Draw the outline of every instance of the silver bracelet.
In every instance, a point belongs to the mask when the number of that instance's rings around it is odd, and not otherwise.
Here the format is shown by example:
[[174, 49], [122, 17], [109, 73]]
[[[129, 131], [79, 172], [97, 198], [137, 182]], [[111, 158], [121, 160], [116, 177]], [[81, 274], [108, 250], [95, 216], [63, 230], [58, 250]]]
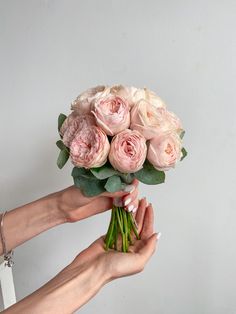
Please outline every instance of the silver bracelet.
[[12, 267], [14, 263], [12, 258], [13, 256], [13, 252], [12, 250], [8, 252], [7, 251], [5, 239], [4, 232], [4, 227], [3, 229], [4, 221], [4, 216], [6, 215], [7, 211], [5, 211], [1, 216], [0, 229], [0, 233], [2, 244], [3, 249], [3, 253], [5, 264], [5, 266]]

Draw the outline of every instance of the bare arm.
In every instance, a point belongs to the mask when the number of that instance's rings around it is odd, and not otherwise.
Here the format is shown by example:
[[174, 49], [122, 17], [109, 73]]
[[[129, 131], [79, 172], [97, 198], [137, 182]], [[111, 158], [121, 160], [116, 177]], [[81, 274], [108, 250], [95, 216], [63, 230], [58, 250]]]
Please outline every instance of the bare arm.
[[[131, 193], [123, 191], [114, 193], [104, 193], [96, 197], [85, 197], [78, 188], [72, 186], [61, 191], [51, 194], [40, 199], [12, 210], [7, 213], [4, 218], [4, 233], [6, 241], [6, 246], [8, 251], [14, 248], [37, 235], [53, 227], [66, 222], [75, 222], [81, 220], [109, 209], [112, 207], [112, 201], [113, 197], [123, 197], [123, 199], [131, 198], [133, 203], [138, 202], [137, 198], [138, 190], [137, 191], [138, 182], [134, 180], [133, 185], [134, 189]], [[0, 255], [4, 254], [1, 241], [0, 240]]]
[[[33, 202], [10, 211], [5, 215], [4, 220], [4, 233], [6, 241], [7, 251], [13, 249], [19, 245], [32, 238], [40, 233], [64, 222], [63, 216], [61, 214], [58, 210], [56, 193], [48, 196]], [[3, 252], [2, 244], [0, 240], [0, 256]]]
[[157, 234], [153, 233], [153, 210], [151, 205], [147, 205], [144, 199], [140, 202], [136, 217], [139, 228], [139, 232], [141, 236], [141, 240], [137, 241], [133, 238], [134, 245], [130, 247], [130, 253], [119, 253], [112, 250], [106, 252], [104, 249], [103, 238], [99, 238], [90, 246], [78, 255], [71, 264], [64, 269], [54, 278], [41, 288], [18, 303], [5, 310], [3, 313], [8, 314], [16, 314], [20, 313], [29, 314], [39, 314], [43, 313], [52, 314], [70, 314], [74, 312], [87, 302], [107, 283], [112, 280], [125, 276], [131, 275], [142, 271], [144, 267], [154, 252], [156, 246]]

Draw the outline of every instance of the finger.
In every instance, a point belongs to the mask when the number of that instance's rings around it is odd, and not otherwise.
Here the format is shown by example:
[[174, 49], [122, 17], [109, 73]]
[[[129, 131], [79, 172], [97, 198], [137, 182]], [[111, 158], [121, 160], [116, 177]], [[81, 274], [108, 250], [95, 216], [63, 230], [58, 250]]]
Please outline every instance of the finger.
[[124, 197], [123, 198], [123, 203], [125, 207], [128, 211], [133, 211], [134, 207], [136, 206], [137, 209], [138, 199], [138, 191], [139, 193], [138, 189], [135, 189], [134, 191]]
[[136, 212], [139, 205], [139, 201], [140, 200], [136, 199], [130, 203], [127, 207], [124, 208], [129, 212], [135, 213]]
[[153, 233], [154, 215], [154, 213], [153, 208], [151, 204], [149, 204], [146, 209], [144, 218], [143, 223], [143, 225], [141, 233], [141, 239], [148, 239]]
[[138, 232], [140, 233], [142, 229], [143, 225], [143, 222], [145, 214], [147, 202], [146, 203], [146, 198], [144, 198], [140, 200], [138, 205], [138, 209], [135, 216], [135, 219], [138, 226]]
[[154, 233], [150, 238], [145, 241], [145, 245], [143, 245], [140, 249], [138, 253], [141, 257], [143, 262], [143, 267], [146, 264], [155, 251], [156, 249], [159, 232], [158, 234]]

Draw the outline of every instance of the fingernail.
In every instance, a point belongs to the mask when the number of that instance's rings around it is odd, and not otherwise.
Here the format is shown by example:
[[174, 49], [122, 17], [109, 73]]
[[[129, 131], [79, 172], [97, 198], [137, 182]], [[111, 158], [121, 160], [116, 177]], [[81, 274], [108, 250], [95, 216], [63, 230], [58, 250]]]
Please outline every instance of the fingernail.
[[145, 196], [143, 199], [143, 200], [145, 204], [145, 207], [147, 205], [147, 201]]
[[119, 196], [118, 198], [114, 198], [113, 200], [113, 204], [118, 207], [122, 207], [123, 206], [122, 201], [122, 200]]
[[160, 233], [162, 232], [158, 232], [157, 235], [157, 240], [159, 240], [162, 234]]
[[131, 212], [133, 210], [134, 206], [135, 205], [131, 205], [129, 206], [128, 207], [128, 211]]
[[131, 202], [131, 198], [129, 198], [124, 201], [124, 206], [126, 206]]
[[134, 207], [132, 211], [134, 214], [137, 210], [137, 207]]
[[124, 189], [125, 192], [132, 193], [134, 191], [135, 187], [134, 185], [126, 185]]

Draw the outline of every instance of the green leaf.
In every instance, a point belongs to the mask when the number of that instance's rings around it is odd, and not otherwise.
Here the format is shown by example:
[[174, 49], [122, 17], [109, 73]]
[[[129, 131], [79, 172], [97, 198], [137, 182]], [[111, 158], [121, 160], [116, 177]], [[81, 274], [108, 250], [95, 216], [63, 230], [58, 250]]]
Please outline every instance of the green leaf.
[[78, 177], [82, 175], [86, 175], [87, 171], [85, 168], [82, 168], [74, 167], [71, 174], [73, 177], [73, 178]]
[[119, 175], [122, 179], [123, 182], [127, 184], [131, 184], [134, 179], [134, 174], [132, 173], [126, 173], [128, 174], [123, 173], [119, 173]]
[[113, 193], [114, 192], [121, 190], [122, 186], [122, 182], [120, 177], [116, 175], [109, 177], [105, 185], [105, 189], [109, 192]]
[[105, 191], [105, 190], [104, 186], [106, 181], [97, 179], [90, 171], [85, 169], [86, 168], [80, 168], [74, 167], [72, 171], [72, 175], [74, 179], [74, 184], [79, 188], [80, 188], [84, 195], [89, 196], [89, 197], [98, 195]]
[[180, 136], [180, 137], [182, 140], [185, 134], [185, 130], [182, 130], [179, 136]]
[[110, 164], [106, 164], [101, 167], [98, 168], [94, 168], [90, 169], [91, 173], [97, 178], [102, 180], [110, 177], [118, 173]]
[[65, 145], [62, 140], [58, 140], [56, 143], [57, 147], [61, 150], [65, 149], [66, 150], [69, 152], [69, 148], [66, 146]]
[[57, 161], [57, 165], [61, 170], [63, 167], [66, 163], [69, 158], [70, 155], [67, 149], [62, 149], [59, 154]]
[[164, 182], [165, 180], [165, 174], [163, 171], [159, 171], [152, 166], [147, 160], [144, 164], [142, 169], [135, 173], [134, 174], [137, 179], [143, 183], [150, 185], [160, 184]]
[[62, 125], [67, 117], [65, 114], [61, 113], [60, 114], [58, 117], [58, 131], [60, 134], [60, 130]]
[[185, 148], [183, 147], [181, 151], [182, 152], [182, 156], [180, 161], [182, 161], [187, 155], [188, 154]]

